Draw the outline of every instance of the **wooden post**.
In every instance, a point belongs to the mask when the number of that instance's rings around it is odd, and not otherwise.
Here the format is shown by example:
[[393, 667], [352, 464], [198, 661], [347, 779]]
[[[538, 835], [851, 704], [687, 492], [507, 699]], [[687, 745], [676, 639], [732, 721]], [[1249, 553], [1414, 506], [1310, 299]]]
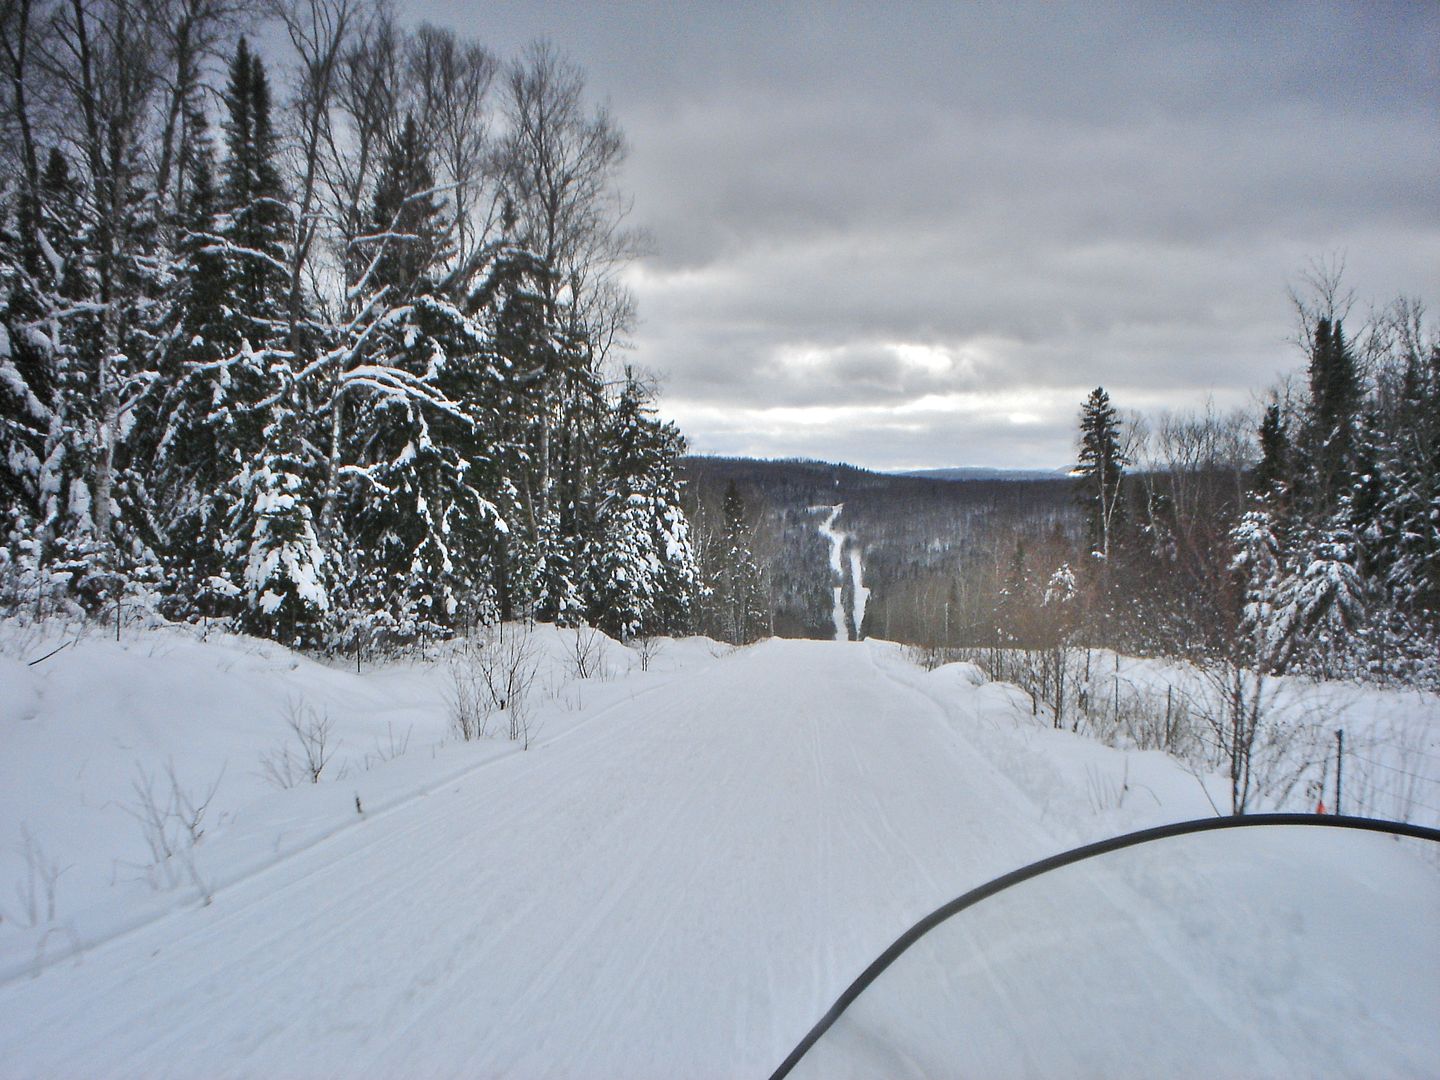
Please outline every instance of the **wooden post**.
[[1343, 811], [1341, 799], [1342, 793], [1343, 749], [1343, 728], [1336, 731], [1337, 749], [1337, 765], [1336, 780], [1335, 813], [1340, 815]]
[[1118, 650], [1114, 655], [1113, 699], [1112, 715], [1114, 724], [1118, 727], [1119, 697], [1119, 680], [1120, 660]]

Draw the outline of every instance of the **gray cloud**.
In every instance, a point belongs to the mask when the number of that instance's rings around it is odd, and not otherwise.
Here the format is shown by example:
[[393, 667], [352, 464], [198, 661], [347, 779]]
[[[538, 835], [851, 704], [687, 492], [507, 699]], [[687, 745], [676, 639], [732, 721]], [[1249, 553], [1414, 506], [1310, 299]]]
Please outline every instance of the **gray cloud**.
[[1369, 299], [1440, 293], [1439, 6], [1415, 3], [1216, 5], [890, 5], [766, 2], [740, 5], [487, 5], [467, 27], [463, 7], [443, 16], [509, 53], [532, 36], [548, 35], [578, 58], [627, 131], [634, 151], [625, 178], [657, 249], [630, 276], [641, 309], [634, 360], [665, 375], [664, 405], [703, 451], [817, 455], [883, 466], [963, 463], [1055, 466], [1068, 459], [1080, 396], [1102, 382], [1123, 407], [1243, 403], [1301, 360], [1291, 347], [1287, 289], [1311, 258], [1344, 251], [1352, 282]]

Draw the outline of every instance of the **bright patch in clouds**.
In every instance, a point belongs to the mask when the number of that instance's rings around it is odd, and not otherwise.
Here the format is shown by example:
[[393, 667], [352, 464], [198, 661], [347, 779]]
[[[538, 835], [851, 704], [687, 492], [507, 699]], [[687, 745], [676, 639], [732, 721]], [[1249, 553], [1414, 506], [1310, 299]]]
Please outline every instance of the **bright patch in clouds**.
[[956, 362], [948, 352], [935, 346], [914, 344], [898, 344], [888, 346], [902, 362], [908, 366], [935, 375], [943, 375], [952, 369]]

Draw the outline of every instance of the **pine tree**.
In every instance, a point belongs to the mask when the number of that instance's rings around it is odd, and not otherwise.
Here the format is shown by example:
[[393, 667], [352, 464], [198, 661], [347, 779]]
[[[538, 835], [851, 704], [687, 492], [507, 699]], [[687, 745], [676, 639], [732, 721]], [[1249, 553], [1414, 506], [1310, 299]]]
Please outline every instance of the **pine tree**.
[[[41, 515], [40, 479], [47, 438], [58, 408], [57, 342], [54, 337], [55, 324], [47, 318], [58, 302], [65, 265], [43, 234], [41, 199], [15, 188], [0, 203], [0, 505], [6, 506], [15, 541], [26, 537]], [[46, 173], [50, 180], [41, 190], [48, 193], [60, 186], [53, 177], [65, 171], [62, 157], [55, 150]]]
[[244, 37], [240, 38], [232, 61], [224, 98], [228, 115], [225, 126], [227, 153], [223, 174], [219, 230], [231, 259], [231, 290], [234, 308], [242, 322], [242, 332], [257, 350], [262, 343], [280, 339], [279, 324], [285, 319], [285, 298], [288, 292], [286, 243], [291, 213], [278, 166], [268, 78], [260, 57], [252, 53]]
[[[213, 233], [197, 235], [191, 287], [207, 294], [222, 271], [226, 293], [220, 303], [204, 303], [192, 319], [203, 323], [189, 340], [195, 352], [186, 359], [185, 379], [197, 401], [209, 400], [202, 414], [195, 412], [210, 459], [214, 486], [195, 506], [193, 517], [206, 536], [194, 563], [198, 574], [214, 569], [204, 580], [207, 603], [231, 593], [241, 602], [241, 624], [285, 641], [313, 643], [320, 639], [320, 626], [330, 607], [334, 568], [313, 521], [313, 467], [294, 369], [298, 359], [288, 349], [290, 205], [280, 173], [268, 78], [262, 61], [241, 37], [230, 65], [225, 93], [225, 146]], [[209, 554], [212, 543], [220, 550], [218, 566]]]
[[1321, 317], [1316, 324], [1309, 359], [1309, 400], [1307, 404], [1301, 449], [1305, 472], [1302, 494], [1306, 505], [1313, 516], [1325, 516], [1332, 511], [1354, 475], [1356, 427], [1361, 397], [1361, 386], [1356, 362], [1340, 321]]
[[694, 558], [673, 467], [683, 445], [675, 429], [654, 419], [640, 385], [629, 372], [606, 429], [606, 475], [596, 534], [591, 543], [589, 605], [592, 621], [603, 630], [624, 639], [640, 635], [681, 632], [688, 628], [693, 600], [698, 587]]
[[213, 153], [203, 112], [189, 117], [190, 135], [179, 167], [186, 195], [177, 228], [175, 280], [171, 290], [169, 328], [156, 363], [158, 378], [138, 408], [135, 452], [149, 464], [155, 519], [167, 570], [167, 606], [176, 617], [222, 615], [229, 607], [225, 601], [238, 594], [238, 567], [226, 563], [224, 552], [226, 522], [235, 507], [237, 473], [260, 451], [262, 416], [246, 407], [264, 397], [265, 377], [261, 364], [244, 345], [231, 304], [231, 267], [216, 233], [220, 199], [214, 183]]
[[1367, 587], [1357, 568], [1357, 551], [1353, 536], [1337, 524], [1316, 534], [1298, 546], [1298, 555], [1276, 591], [1272, 638], [1290, 644], [1286, 659], [1296, 658], [1305, 669], [1326, 678], [1355, 674], [1352, 665], [1354, 633], [1366, 622]]
[[1097, 387], [1089, 396], [1083, 406], [1080, 423], [1079, 476], [1081, 497], [1085, 507], [1091, 551], [1106, 559], [1110, 558], [1121, 514], [1123, 469], [1130, 463], [1121, 449], [1119, 418], [1104, 387]]
[[736, 644], [748, 644], [763, 635], [768, 628], [769, 614], [762, 587], [760, 570], [751, 547], [752, 528], [744, 499], [732, 480], [727, 486], [723, 500], [723, 531], [715, 550], [715, 561], [708, 573], [711, 632], [721, 639]]
[[[106, 365], [96, 361], [106, 346], [105, 317], [100, 312], [96, 223], [85, 181], [73, 172], [68, 157], [58, 149], [50, 149], [33, 204], [21, 204], [18, 261], [9, 265], [22, 271], [12, 279], [6, 320], [11, 359], [27, 414], [36, 420], [26, 441], [35, 457], [21, 453], [19, 464], [34, 463], [33, 501], [11, 520], [22, 525], [11, 534], [20, 543], [19, 560], [36, 581], [38, 592], [66, 602], [79, 598], [94, 607], [115, 591], [114, 553], [97, 528], [94, 499], [105, 403], [114, 399], [99, 392]], [[5, 379], [13, 393], [17, 384]]]
[[1017, 538], [1001, 587], [997, 594], [994, 614], [997, 645], [1027, 644], [1031, 609], [1033, 605], [1033, 584], [1026, 563], [1026, 551], [1023, 537]]
[[1280, 609], [1285, 556], [1272, 513], [1263, 506], [1246, 513], [1232, 531], [1230, 539], [1234, 552], [1231, 568], [1239, 580], [1243, 606], [1240, 619], [1240, 633], [1232, 644], [1240, 651], [1239, 656], [1257, 671], [1276, 671], [1295, 648], [1296, 625], [1282, 617]]
[[[225, 94], [225, 154], [217, 186], [206, 117], [197, 109], [186, 118], [189, 132], [180, 166], [184, 198], [179, 225], [170, 328], [161, 356], [154, 396], [155, 434], [137, 440], [147, 451], [161, 486], [156, 493], [157, 530], [164, 541], [170, 610], [179, 617], [225, 614], [243, 597], [250, 541], [261, 523], [244, 515], [261, 504], [245, 493], [266, 454], [274, 455], [274, 433], [298, 423], [277, 416], [294, 399], [283, 323], [288, 287], [284, 266], [290, 213], [280, 176], [267, 77], [262, 62], [241, 38], [232, 59]], [[295, 428], [296, 453], [304, 440]]]
[[[542, 523], [558, 536], [558, 521], [547, 520], [538, 493], [540, 480], [537, 449], [544, 420], [543, 373], [549, 368], [551, 343], [544, 323], [544, 296], [536, 281], [542, 271], [534, 254], [503, 239], [485, 252], [487, 268], [467, 297], [465, 310], [490, 340], [490, 369], [497, 394], [488, 427], [497, 505], [507, 526], [496, 538], [494, 561], [497, 601], [502, 619], [534, 615], [546, 590], [543, 551], [552, 550], [550, 543], [541, 544]], [[502, 226], [508, 229], [512, 214], [502, 210]]]
[[1440, 344], [1433, 344], [1424, 356], [1413, 352], [1405, 358], [1400, 407], [1386, 446], [1383, 483], [1390, 495], [1377, 525], [1390, 556], [1384, 575], [1399, 607], [1412, 616], [1430, 622], [1433, 635], [1440, 637]]
[[421, 134], [412, 114], [407, 114], [399, 135], [392, 141], [377, 186], [371, 217], [374, 238], [367, 249], [375, 251], [369, 276], [370, 288], [388, 287], [398, 303], [412, 296], [435, 292], [434, 270], [446, 256], [444, 205], [434, 192], [435, 182]]
[[381, 613], [388, 632], [402, 639], [445, 633], [463, 622], [491, 621], [503, 608], [495, 577], [507, 566], [509, 494], [493, 444], [497, 421], [506, 402], [502, 376], [487, 329], [438, 293], [437, 272], [447, 254], [430, 166], [415, 122], [408, 118], [378, 177], [371, 217], [375, 225], [368, 284], [377, 318], [365, 327], [366, 357], [343, 376], [353, 391], [348, 505], [342, 520], [352, 543], [349, 590], [351, 606]]
[[356, 410], [354, 463], [346, 468], [353, 485], [343, 523], [352, 543], [352, 604], [386, 613], [391, 631], [403, 639], [442, 633], [464, 622], [492, 621], [500, 606], [494, 583], [496, 552], [509, 528], [498, 505], [503, 499], [487, 439], [497, 394], [483, 336], [457, 309], [427, 295], [394, 312], [376, 336], [376, 354], [366, 397]]
[[264, 433], [264, 449], [257, 461], [246, 463], [238, 480], [241, 497], [231, 524], [230, 552], [243, 560], [242, 582], [244, 605], [239, 621], [245, 629], [296, 647], [318, 645], [322, 640], [323, 622], [331, 606], [331, 565], [317, 537], [310, 507], [313, 499], [304, 475], [297, 410], [288, 394]]
[[1282, 498], [1287, 488], [1291, 468], [1289, 435], [1279, 403], [1272, 403], [1267, 407], [1259, 429], [1259, 440], [1261, 457], [1254, 474], [1253, 487], [1257, 494], [1272, 501]]
[[[583, 578], [584, 540], [576, 528], [584, 509], [574, 501], [589, 496], [572, 483], [568, 502], [557, 495], [555, 468], [559, 407], [555, 388], [565, 345], [552, 326], [553, 286], [543, 260], [524, 245], [504, 239], [495, 246], [490, 270], [468, 296], [467, 308], [483, 321], [493, 342], [494, 363], [503, 376], [503, 398], [496, 417], [494, 444], [502, 491], [511, 508], [506, 520], [513, 526], [505, 538], [502, 609], [568, 625], [584, 616]], [[508, 236], [515, 225], [513, 208], [507, 201], [501, 210], [501, 231]]]

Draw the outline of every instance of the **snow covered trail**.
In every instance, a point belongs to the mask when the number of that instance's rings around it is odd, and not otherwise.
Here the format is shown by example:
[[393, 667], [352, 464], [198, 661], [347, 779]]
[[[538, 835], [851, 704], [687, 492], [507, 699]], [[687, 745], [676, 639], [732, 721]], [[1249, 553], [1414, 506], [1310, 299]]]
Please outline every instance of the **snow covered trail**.
[[[850, 626], [853, 625], [855, 634], [859, 635], [863, 626], [866, 607], [871, 590], [863, 585], [863, 561], [858, 547], [852, 545], [847, 563], [844, 557], [844, 548], [849, 535], [836, 529], [835, 525], [844, 508], [843, 504], [811, 507], [811, 511], [828, 511], [828, 517], [816, 527], [830, 545], [829, 561], [834, 581], [832, 619], [835, 630], [835, 641], [851, 640]], [[851, 611], [846, 612], [843, 597], [847, 568], [853, 596]]]
[[[429, 763], [429, 784], [399, 777], [400, 799], [366, 799], [366, 814], [253, 872], [247, 832], [218, 830], [204, 851], [220, 865], [241, 865], [207, 907], [175, 908], [76, 957], [0, 984], [0, 1076], [272, 1076], [765, 1077], [856, 975], [901, 932], [942, 903], [1004, 872], [1098, 835], [1205, 812], [1194, 778], [1159, 753], [1124, 753], [1033, 722], [1017, 688], [985, 683], [965, 664], [921, 672], [893, 644], [771, 641], [643, 680], [591, 686], [563, 729], [522, 753], [465, 743]], [[1382, 859], [1342, 847], [1316, 848], [1301, 894], [1350, 897], [1329, 923], [1255, 885], [1294, 869], [1284, 857], [1224, 847], [1218, 864], [1236, 875], [1219, 902], [1194, 904], [1212, 869], [1157, 860], [1136, 877], [1082, 873], [1070, 891], [1035, 890], [1030, 906], [994, 905], [941, 963], [914, 952], [915, 994], [899, 997], [901, 1029], [953, 1000], [983, 1020], [974, 1073], [1071, 1073], [1084, 1044], [1124, 1043], [1093, 1075], [1198, 1073], [1436, 1075], [1440, 1040], [1425, 1038], [1440, 997], [1430, 958], [1440, 949], [1440, 872], [1386, 840]], [[1385, 991], [1376, 999], [1348, 968], [1318, 979], [1303, 958], [1311, 940], [1365, 942], [1378, 925], [1390, 945], [1357, 965]], [[1219, 1032], [1230, 1057], [1194, 1053], [1208, 1041], [1109, 1023], [1144, 999]], [[276, 795], [275, 814], [315, 812], [319, 795], [349, 799], [350, 781]], [[404, 708], [418, 707], [426, 681], [395, 670], [369, 687]], [[1002, 971], [1015, 954], [1063, 955], [1074, 956], [1040, 979]], [[1206, 957], [1240, 927], [1256, 927], [1261, 940], [1237, 962]], [[1077, 1020], [1067, 1001], [1091, 1001], [1105, 1023]], [[1374, 1059], [1375, 1030], [1397, 1050]], [[39, 711], [37, 723], [62, 722], [65, 711]], [[1105, 776], [1136, 789], [1129, 804]], [[416, 754], [385, 769], [426, 767]], [[1098, 929], [1103, 938], [1074, 934], [1075, 923]]]
[[880, 646], [771, 641], [637, 698], [633, 706], [549, 746], [501, 758], [425, 798], [391, 810], [217, 894], [211, 907], [181, 911], [35, 977], [0, 986], [0, 1075], [276, 1075], [757, 1076], [773, 1067], [855, 974], [902, 929], [941, 902], [999, 873], [1062, 846], [1038, 825], [1038, 810], [955, 733], [933, 701], [882, 671]]
[[832, 619], [834, 627], [834, 640], [847, 641], [849, 637], [843, 600], [843, 566], [842, 555], [845, 536], [833, 527], [843, 509], [843, 503], [829, 507], [815, 507], [811, 509], [829, 511], [827, 518], [817, 526], [817, 530], [830, 546], [829, 560], [834, 583], [833, 592]]
[[858, 546], [852, 546], [850, 553], [850, 570], [854, 593], [852, 615], [856, 634], [860, 635], [863, 630], [865, 614], [871, 590], [863, 584], [863, 566], [862, 557]]

